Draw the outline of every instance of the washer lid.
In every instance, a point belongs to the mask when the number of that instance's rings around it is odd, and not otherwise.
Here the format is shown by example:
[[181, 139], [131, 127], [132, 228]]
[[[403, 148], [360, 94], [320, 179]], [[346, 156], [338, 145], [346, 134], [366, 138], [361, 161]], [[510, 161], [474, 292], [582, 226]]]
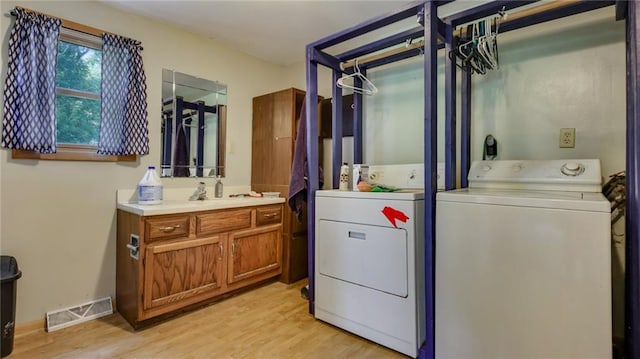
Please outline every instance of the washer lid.
[[601, 184], [602, 180], [600, 163], [599, 159], [570, 159], [566, 160], [510, 160], [488, 161], [475, 161], [470, 168], [468, 179], [470, 188], [515, 189], [548, 190], [553, 191], [600, 192], [602, 189]]
[[573, 210], [610, 213], [610, 203], [602, 193], [551, 191], [523, 190], [468, 188], [436, 193], [436, 201], [441, 202], [454, 202], [472, 204], [480, 204], [499, 205], [519, 207], [529, 207]]

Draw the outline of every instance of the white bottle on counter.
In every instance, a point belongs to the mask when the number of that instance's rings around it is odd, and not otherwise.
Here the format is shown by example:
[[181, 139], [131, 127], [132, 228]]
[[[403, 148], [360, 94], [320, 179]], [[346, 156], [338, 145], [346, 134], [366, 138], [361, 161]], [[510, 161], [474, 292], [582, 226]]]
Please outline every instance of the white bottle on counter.
[[344, 191], [348, 191], [349, 189], [349, 166], [345, 161], [341, 167], [339, 181], [339, 190]]
[[163, 185], [160, 179], [155, 170], [155, 166], [149, 166], [145, 174], [138, 184], [138, 204], [150, 205], [157, 204], [161, 204], [163, 197]]

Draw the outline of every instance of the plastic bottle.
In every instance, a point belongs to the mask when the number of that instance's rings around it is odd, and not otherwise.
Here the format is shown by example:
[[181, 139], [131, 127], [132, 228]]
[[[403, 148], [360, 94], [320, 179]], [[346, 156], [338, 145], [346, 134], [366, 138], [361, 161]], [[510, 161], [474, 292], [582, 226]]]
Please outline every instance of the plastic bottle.
[[138, 184], [138, 203], [147, 205], [160, 204], [162, 203], [163, 195], [163, 185], [160, 179], [155, 170], [155, 166], [149, 166], [145, 174]]
[[339, 190], [344, 191], [348, 191], [349, 189], [349, 167], [347, 163], [345, 161], [341, 167], [339, 181]]
[[368, 169], [369, 169], [368, 165], [364, 164], [354, 164], [353, 167], [353, 186], [352, 190], [355, 191], [359, 191], [358, 187], [358, 183], [362, 181], [368, 181]]
[[221, 179], [218, 175], [217, 180], [217, 181], [215, 185], [215, 197], [218, 198], [222, 198], [223, 196], [223, 185], [221, 181]]

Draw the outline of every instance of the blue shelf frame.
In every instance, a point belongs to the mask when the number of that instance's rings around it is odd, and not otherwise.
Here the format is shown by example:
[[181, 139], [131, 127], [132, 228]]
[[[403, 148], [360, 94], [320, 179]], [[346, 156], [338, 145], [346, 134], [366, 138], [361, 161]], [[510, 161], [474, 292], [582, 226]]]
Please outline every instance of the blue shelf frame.
[[[454, 29], [458, 26], [494, 14], [503, 9], [511, 10], [537, 1], [495, 1], [440, 19], [437, 15], [437, 8], [452, 1], [429, 0], [412, 3], [386, 15], [374, 18], [309, 44], [306, 48], [307, 120], [307, 155], [308, 173], [313, 173], [319, 165], [318, 141], [318, 114], [314, 104], [318, 103], [318, 64], [333, 69], [333, 82], [353, 69], [342, 69], [341, 64], [372, 53], [419, 38], [424, 39], [424, 49], [415, 49], [387, 56], [359, 65], [361, 71], [391, 63], [424, 53], [424, 134], [425, 242], [425, 305], [426, 339], [419, 352], [419, 358], [435, 358], [434, 262], [435, 258], [435, 204], [437, 169], [437, 49], [444, 47], [451, 50], [455, 45]], [[500, 29], [501, 33], [612, 5], [616, 5], [616, 20], [626, 20], [627, 93], [627, 138], [626, 157], [627, 199], [626, 228], [626, 334], [625, 351], [628, 358], [640, 358], [640, 184], [638, 176], [640, 171], [640, 65], [640, 8], [636, 0], [622, 1], [581, 1], [541, 11], [504, 23]], [[456, 143], [455, 133], [458, 125], [456, 116], [457, 68], [445, 55], [445, 189], [454, 189], [456, 182], [457, 152], [460, 148], [460, 187], [467, 187], [467, 177], [471, 159], [470, 139], [471, 121], [471, 71], [461, 71], [460, 102], [461, 106], [460, 117], [461, 143]], [[394, 23], [415, 16], [422, 26], [375, 41], [334, 56], [326, 53], [325, 49]], [[314, 262], [315, 234], [315, 192], [320, 188], [317, 176], [309, 176], [307, 196], [308, 214], [309, 312], [314, 314], [315, 294]], [[354, 163], [362, 162], [363, 137], [362, 133], [363, 109], [362, 95], [354, 94]], [[342, 89], [334, 85], [333, 94], [332, 134], [334, 139], [342, 137]], [[332, 182], [336, 187], [343, 152], [342, 141], [333, 141]]]

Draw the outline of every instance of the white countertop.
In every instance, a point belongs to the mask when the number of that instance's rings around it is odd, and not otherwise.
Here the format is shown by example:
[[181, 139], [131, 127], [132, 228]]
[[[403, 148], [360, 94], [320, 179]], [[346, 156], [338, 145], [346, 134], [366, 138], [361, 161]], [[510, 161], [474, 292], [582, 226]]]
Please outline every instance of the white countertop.
[[242, 207], [281, 203], [285, 203], [285, 198], [257, 198], [249, 197], [247, 198], [218, 198], [201, 201], [175, 200], [165, 200], [162, 204], [152, 205], [142, 205], [135, 203], [118, 203], [116, 208], [142, 216], [169, 214], [202, 211]]
[[254, 206], [284, 203], [286, 198], [280, 197], [276, 198], [254, 197], [237, 197], [231, 198], [227, 196], [220, 198], [212, 198], [201, 201], [189, 201], [184, 194], [192, 192], [192, 188], [187, 191], [183, 189], [166, 189], [165, 187], [163, 204], [145, 205], [138, 204], [134, 194], [135, 190], [117, 190], [117, 208], [141, 216], [145, 216], [192, 212]]

